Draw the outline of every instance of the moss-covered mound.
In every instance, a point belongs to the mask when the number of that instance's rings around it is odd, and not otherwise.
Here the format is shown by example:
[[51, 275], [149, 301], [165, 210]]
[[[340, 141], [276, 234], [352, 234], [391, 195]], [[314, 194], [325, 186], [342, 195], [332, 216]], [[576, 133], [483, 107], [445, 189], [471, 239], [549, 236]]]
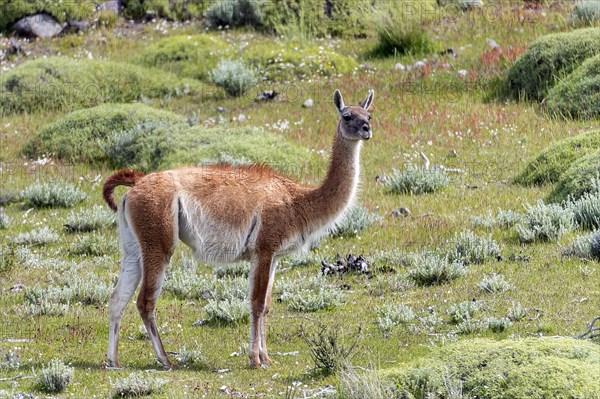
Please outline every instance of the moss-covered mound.
[[516, 177], [515, 182], [519, 184], [528, 185], [532, 185], [557, 182], [560, 177], [571, 165], [576, 160], [589, 154], [600, 150], [600, 130], [580, 134], [576, 136], [564, 139], [556, 142], [544, 150], [536, 157], [528, 163], [520, 174]]
[[277, 170], [296, 176], [302, 175], [307, 164], [315, 159], [307, 149], [296, 145], [279, 134], [273, 134], [260, 128], [247, 127], [241, 128], [219, 127], [208, 129], [201, 126], [197, 126], [185, 130], [173, 138], [174, 151], [166, 155], [161, 166], [167, 168], [182, 165], [196, 165], [208, 162], [246, 163], [265, 163]]
[[567, 117], [585, 119], [600, 118], [600, 54], [588, 59], [572, 73], [551, 89], [547, 98], [547, 108], [549, 112]]
[[202, 34], [190, 36], [188, 35], [172, 36], [158, 41], [146, 47], [139, 57], [138, 62], [143, 65], [151, 67], [159, 67], [177, 75], [199, 79], [206, 79], [209, 73], [217, 64], [220, 59], [228, 56], [232, 51], [229, 44], [218, 38], [210, 35]]
[[107, 61], [77, 60], [61, 57], [35, 60], [22, 65], [0, 76], [0, 115], [22, 112], [31, 112], [57, 110], [71, 110], [89, 107], [108, 102], [130, 102], [144, 97], [161, 97], [167, 95], [200, 91], [198, 82], [181, 80], [174, 75], [164, 72], [158, 74], [153, 70], [134, 65]]
[[90, 17], [95, 11], [94, 1], [84, 0], [55, 1], [41, 0], [0, 0], [0, 31], [5, 31], [11, 27], [14, 22], [26, 16], [42, 12], [52, 15], [57, 20], [62, 23], [72, 20], [80, 20]]
[[600, 177], [600, 151], [596, 151], [573, 162], [569, 168], [562, 174], [555, 187], [548, 197], [548, 201], [557, 203], [565, 200], [570, 197], [576, 199], [588, 192], [598, 189], [597, 184]]
[[332, 50], [322, 46], [293, 43], [295, 42], [277, 43], [268, 42], [250, 45], [242, 52], [242, 58], [249, 64], [258, 69], [264, 79], [271, 81], [277, 81], [281, 82], [345, 74], [352, 72], [358, 65], [355, 59], [350, 57], [341, 55]]
[[543, 36], [533, 43], [524, 55], [515, 62], [509, 71], [506, 82], [507, 91], [513, 98], [539, 101], [546, 97], [549, 90], [562, 78], [569, 74], [588, 58], [600, 53], [600, 28], [587, 28], [565, 33], [560, 33]]
[[[157, 127], [168, 128], [187, 126], [183, 117], [170, 112], [156, 109], [140, 104], [105, 104], [93, 108], [80, 110], [71, 113], [46, 126], [25, 145], [24, 152], [28, 157], [35, 157], [44, 154], [49, 154], [69, 162], [101, 163], [110, 161], [110, 152], [107, 144], [110, 139], [111, 143], [117, 137], [121, 137], [124, 145], [127, 138], [126, 133], [142, 129], [146, 129], [146, 135], [157, 132]], [[141, 152], [135, 155], [139, 158], [146, 157]]]
[[600, 368], [600, 346], [576, 339], [528, 338], [529, 339], [496, 341], [485, 339], [465, 340], [445, 346], [435, 351], [431, 355], [407, 365], [383, 371], [384, 379], [392, 383], [402, 394], [398, 397], [419, 399], [432, 398], [448, 398], [452, 387], [459, 387], [459, 378], [462, 382], [462, 392], [468, 392], [470, 397], [484, 399], [585, 399], [600, 398], [600, 380], [597, 373]]

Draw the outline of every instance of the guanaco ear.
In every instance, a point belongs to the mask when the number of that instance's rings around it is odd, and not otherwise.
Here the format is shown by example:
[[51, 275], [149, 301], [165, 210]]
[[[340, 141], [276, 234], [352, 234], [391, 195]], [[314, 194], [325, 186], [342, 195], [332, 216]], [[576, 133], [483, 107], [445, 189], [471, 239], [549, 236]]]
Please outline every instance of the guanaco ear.
[[361, 102], [360, 105], [363, 109], [368, 110], [372, 104], [374, 97], [374, 92], [373, 90], [369, 90], [369, 93], [366, 99]]
[[338, 90], [337, 89], [334, 93], [334, 98], [333, 96], [334, 104], [341, 116], [342, 111], [346, 108], [340, 91]]

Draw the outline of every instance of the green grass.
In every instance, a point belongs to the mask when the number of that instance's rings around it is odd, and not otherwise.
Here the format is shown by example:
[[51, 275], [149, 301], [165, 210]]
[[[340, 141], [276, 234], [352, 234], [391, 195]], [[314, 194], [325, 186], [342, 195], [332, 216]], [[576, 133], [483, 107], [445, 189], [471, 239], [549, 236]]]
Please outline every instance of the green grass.
[[[456, 338], [476, 358], [489, 352], [475, 338], [505, 343], [508, 337], [573, 336], [583, 333], [597, 312], [599, 263], [563, 256], [562, 251], [582, 231], [571, 232], [556, 242], [520, 243], [514, 227], [506, 228], [499, 222], [486, 229], [475, 227], [476, 236], [491, 236], [501, 247], [501, 259], [467, 266], [462, 277], [438, 285], [416, 286], [407, 273], [413, 268], [402, 254], [444, 250], [447, 242], [470, 226], [472, 217], [503, 209], [524, 214], [524, 207], [546, 197], [553, 187], [510, 183], [529, 161], [552, 143], [588, 130], [593, 122], [548, 117], [536, 104], [483, 102], [494, 79], [504, 76], [515, 55], [542, 35], [566, 28], [565, 19], [570, 10], [557, 3], [543, 14], [503, 7], [490, 19], [478, 12], [451, 14], [452, 24], [445, 19], [423, 24], [439, 48], [454, 47], [460, 56], [440, 58], [429, 72], [398, 73], [392, 69], [397, 61], [409, 66], [421, 57], [406, 55], [381, 59], [369, 59], [369, 52], [378, 42], [373, 32], [366, 39], [306, 41], [306, 46], [327, 48], [361, 66], [355, 74], [331, 75], [327, 81], [298, 81], [275, 102], [210, 96], [157, 96], [152, 106], [197, 121], [197, 126], [183, 130], [181, 142], [168, 140], [164, 167], [187, 162], [197, 163], [221, 156], [243, 162], [253, 154], [263, 162], [302, 163], [302, 170], [290, 173], [303, 183], [316, 184], [325, 175], [329, 149], [336, 127], [337, 114], [331, 99], [334, 88], [340, 88], [347, 104], [356, 104], [372, 87], [376, 93], [373, 115], [373, 139], [363, 144], [359, 204], [384, 218], [353, 237], [325, 238], [305, 261], [282, 261], [278, 269], [268, 331], [269, 349], [277, 363], [267, 370], [249, 370], [247, 356], [249, 326], [246, 322], [192, 325], [208, 316], [205, 310], [216, 282], [215, 271], [199, 263], [194, 269], [180, 264], [191, 255], [180, 245], [167, 272], [170, 282], [158, 301], [156, 318], [166, 350], [176, 352], [202, 345], [203, 365], [161, 373], [149, 341], [139, 332], [143, 325], [134, 304], [129, 304], [122, 322], [120, 360], [127, 370], [104, 370], [108, 336], [108, 308], [105, 301], [119, 271], [119, 256], [112, 243], [99, 257], [95, 249], [117, 241], [116, 228], [103, 228], [92, 233], [73, 233], [63, 226], [73, 220], [73, 214], [95, 213], [95, 206], [106, 207], [101, 198], [101, 183], [114, 171], [110, 165], [69, 162], [53, 157], [34, 162], [21, 155], [21, 148], [48, 124], [61, 120], [67, 111], [32, 103], [37, 112], [8, 114], [0, 123], [0, 146], [2, 197], [51, 178], [69, 181], [88, 195], [76, 208], [29, 208], [21, 200], [3, 205], [3, 211], [12, 221], [0, 234], [0, 307], [3, 313], [0, 331], [0, 356], [13, 352], [20, 358], [20, 366], [1, 368], [2, 377], [30, 376], [56, 357], [76, 370], [64, 397], [111, 397], [117, 381], [134, 373], [166, 380], [162, 390], [152, 395], [158, 399], [203, 396], [222, 397], [221, 386], [247, 396], [284, 397], [287, 387], [299, 384], [293, 397], [303, 397], [305, 391], [338, 385], [338, 376], [313, 372], [309, 346], [301, 337], [301, 329], [316, 331], [309, 319], [340, 328], [338, 337], [347, 348], [353, 333], [362, 328], [351, 363], [360, 367], [396, 368], [417, 359], [436, 368], [440, 351]], [[31, 55], [10, 58], [17, 68], [30, 59], [60, 53], [73, 58], [85, 48], [98, 60], [117, 62], [136, 59], [151, 39], [201, 33], [198, 24], [169, 25], [164, 34], [161, 21], [129, 29], [122, 24], [73, 36], [22, 44]], [[320, 260], [335, 261], [337, 254], [364, 254], [372, 268], [372, 277], [356, 275], [326, 277], [327, 292], [343, 293], [344, 303], [311, 313], [292, 310], [277, 294], [287, 282], [299, 286], [320, 274]], [[445, 190], [421, 195], [391, 194], [374, 179], [410, 163], [421, 165], [421, 150], [435, 164], [464, 169]], [[69, 283], [74, 296], [68, 305], [51, 302], [29, 304], [17, 283], [32, 288], [62, 287]], [[281, 40], [246, 30], [222, 32], [219, 37], [230, 43], [279, 46]], [[410, 307], [415, 319], [381, 330], [378, 310], [392, 304]], [[47, 226], [56, 232], [58, 240], [39, 247], [14, 245], [11, 238]], [[475, 299], [481, 306], [469, 324], [453, 324], [448, 312], [451, 306]], [[34, 378], [20, 378], [15, 388], [12, 381], [0, 381], [0, 390], [42, 396]], [[507, 292], [486, 293], [479, 286], [485, 276], [502, 275], [511, 286]], [[487, 36], [497, 41], [508, 58], [491, 59], [485, 43]], [[573, 382], [579, 379], [550, 363], [560, 376], [531, 383], [563, 384], [564, 374]], [[401, 206], [411, 210], [409, 217], [396, 219], [390, 213]], [[172, 75], [153, 70], [154, 85]], [[464, 81], [455, 71], [469, 69], [470, 77]], [[315, 100], [312, 108], [300, 107], [308, 96]], [[560, 362], [572, 367], [577, 360], [560, 358]], [[115, 194], [119, 199], [127, 189], [119, 188]], [[533, 366], [528, 372], [547, 371]], [[533, 346], [543, 357], [542, 346]]]

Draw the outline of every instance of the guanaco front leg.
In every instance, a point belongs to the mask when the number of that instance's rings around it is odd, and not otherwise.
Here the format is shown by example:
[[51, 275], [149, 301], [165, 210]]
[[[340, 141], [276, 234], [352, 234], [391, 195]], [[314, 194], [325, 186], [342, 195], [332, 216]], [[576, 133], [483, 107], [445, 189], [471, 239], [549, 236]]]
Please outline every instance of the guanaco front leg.
[[274, 277], [277, 264], [273, 260], [271, 267], [269, 275], [269, 279], [265, 303], [264, 311], [260, 320], [260, 354], [259, 352], [260, 361], [264, 364], [272, 364], [273, 360], [269, 357], [268, 352], [266, 341], [267, 331], [267, 319], [270, 312], [271, 306], [273, 285], [274, 281]]
[[[251, 323], [250, 332], [250, 346], [249, 355], [251, 368], [259, 368], [263, 366], [261, 355], [266, 355], [266, 336], [263, 336], [263, 331], [266, 331], [266, 320], [265, 311], [268, 311], [267, 300], [271, 277], [271, 267], [273, 260], [273, 254], [259, 254], [253, 268], [250, 278], [250, 319]], [[269, 359], [267, 355], [265, 360]]]

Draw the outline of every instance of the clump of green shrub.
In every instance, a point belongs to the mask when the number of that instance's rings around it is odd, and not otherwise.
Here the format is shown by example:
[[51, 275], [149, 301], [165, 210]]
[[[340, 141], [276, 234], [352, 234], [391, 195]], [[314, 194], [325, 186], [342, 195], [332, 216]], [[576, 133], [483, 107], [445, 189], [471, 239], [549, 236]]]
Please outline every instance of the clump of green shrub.
[[281, 282], [277, 291], [281, 293], [280, 300], [288, 305], [290, 310], [300, 312], [315, 312], [324, 309], [332, 309], [342, 304], [345, 298], [343, 292], [329, 284], [326, 278], [321, 276], [317, 276], [307, 280]]
[[248, 277], [250, 273], [251, 265], [249, 262], [245, 262], [241, 262], [231, 263], [219, 266], [214, 268], [215, 276], [218, 278], [224, 278], [228, 277], [232, 278], [239, 277]]
[[70, 207], [84, 200], [88, 196], [83, 192], [73, 185], [56, 180], [50, 182], [41, 184], [37, 183], [27, 188], [24, 193], [24, 198], [26, 202], [27, 206], [38, 208], [63, 207]]
[[388, 303], [378, 310], [378, 319], [377, 319], [380, 330], [386, 333], [391, 331], [395, 327], [401, 325], [405, 325], [413, 321], [416, 317], [414, 311], [409, 307], [403, 304], [395, 305]]
[[482, 237], [478, 236], [473, 232], [468, 230], [458, 233], [449, 243], [450, 248], [448, 252], [449, 260], [462, 262], [464, 264], [480, 264], [489, 260], [498, 259], [501, 254], [501, 250], [499, 244], [490, 237]]
[[214, 28], [227, 26], [231, 27], [246, 26], [252, 26], [256, 27], [262, 25], [264, 18], [264, 9], [266, 2], [265, 0], [220, 0], [213, 3], [207, 10], [205, 14], [206, 19], [209, 25]]
[[4, 212], [3, 208], [0, 207], [0, 230], [5, 229], [8, 227], [11, 222], [11, 220], [9, 216]]
[[599, 187], [597, 187], [600, 174], [600, 151], [596, 151], [578, 159], [572, 163], [570, 167], [561, 175], [557, 183], [552, 191], [548, 196], [548, 202], [558, 203], [569, 199], [573, 200], [578, 199], [587, 193], [596, 191]]
[[55, 18], [58, 22], [63, 23], [69, 20], [80, 20], [88, 18], [92, 16], [96, 10], [94, 3], [87, 0], [55, 1], [38, 0], [2, 0], [0, 3], [0, 32], [8, 30], [15, 22], [24, 17], [38, 13], [45, 13], [50, 15]]
[[202, 17], [208, 3], [206, 0], [191, 0], [181, 1], [159, 0], [120, 0], [124, 8], [124, 16], [131, 19], [139, 19], [149, 17], [159, 17], [171, 20], [176, 20], [183, 21]]
[[600, 260], [599, 253], [593, 250], [592, 245], [594, 233], [576, 237], [571, 241], [569, 245], [561, 248], [561, 254], [566, 257], [578, 258], [580, 259], [594, 261]]
[[229, 95], [237, 97], [244, 95], [247, 92], [257, 83], [258, 79], [256, 73], [253, 69], [246, 66], [244, 62], [240, 60], [222, 60], [210, 73], [209, 77], [211, 81], [218, 86], [223, 88]]
[[526, 185], [542, 184], [550, 182], [554, 183], [559, 180], [560, 176], [577, 160], [596, 151], [600, 148], [600, 130], [595, 130], [560, 140], [555, 142], [537, 155], [534, 159], [530, 161], [515, 179], [515, 183]]
[[517, 226], [517, 232], [520, 240], [524, 242], [529, 243], [536, 241], [555, 241], [574, 230], [577, 226], [574, 219], [574, 214], [572, 210], [557, 204], [546, 204], [540, 201], [535, 205], [527, 205], [527, 211], [523, 222]]
[[352, 72], [358, 65], [354, 58], [341, 55], [325, 46], [318, 46], [313, 44], [301, 43], [292, 41], [288, 42], [271, 42], [250, 44], [241, 53], [242, 59], [248, 64], [256, 69], [264, 80], [282, 82], [336, 76]]
[[210, 299], [207, 304], [204, 308], [207, 316], [206, 322], [218, 322], [228, 324], [246, 323], [249, 319], [249, 313], [248, 304], [246, 300], [233, 297], [220, 300]]
[[569, 75], [563, 79], [549, 91], [546, 103], [548, 112], [565, 117], [583, 119], [596, 119], [600, 117], [600, 49], [597, 55], [586, 60], [576, 69]]
[[115, 381], [111, 383], [113, 390], [113, 398], [134, 397], [138, 397], [147, 396], [160, 393], [166, 381], [141, 372], [138, 372], [132, 373], [129, 376], [116, 379]]
[[217, 64], [220, 59], [232, 53], [231, 45], [217, 37], [206, 34], [198, 34], [196, 35], [183, 35], [171, 36], [157, 41], [145, 47], [139, 56], [135, 61], [147, 67], [157, 67], [179, 76], [204, 80], [209, 77], [209, 73]]
[[116, 218], [114, 213], [104, 206], [99, 205], [95, 205], [91, 208], [82, 208], [77, 211], [71, 211], [67, 217], [65, 225], [70, 232], [89, 232], [116, 226]]
[[183, 261], [174, 264], [169, 270], [166, 276], [164, 284], [164, 290], [171, 293], [177, 297], [184, 299], [196, 299], [202, 297], [205, 293], [209, 293], [214, 287], [215, 282], [213, 278], [198, 274], [196, 268], [196, 264], [190, 259], [184, 257]]
[[586, 193], [576, 200], [571, 200], [564, 203], [565, 207], [570, 209], [573, 211], [575, 220], [580, 227], [584, 229], [591, 230], [596, 229], [600, 227], [600, 179], [597, 179], [592, 192]]
[[18, 234], [13, 240], [13, 243], [20, 245], [43, 245], [54, 242], [58, 241], [59, 236], [57, 232], [53, 229], [48, 227], [43, 227], [43, 228], [32, 230], [28, 232]]
[[199, 83], [195, 81], [187, 81], [167, 72], [161, 72], [158, 80], [156, 71], [135, 65], [110, 61], [92, 60], [83, 59], [77, 60], [64, 57], [50, 57], [52, 58], [34, 60], [21, 65], [0, 76], [0, 109], [3, 115], [24, 112], [71, 110], [86, 108], [105, 103], [131, 102], [143, 98], [161, 98], [167, 96], [199, 92]]
[[37, 378], [37, 383], [41, 390], [50, 393], [59, 393], [64, 391], [68, 387], [72, 380], [74, 375], [74, 368], [66, 365], [60, 359], [52, 359], [47, 365], [43, 367]]
[[452, 322], [456, 324], [473, 319], [481, 307], [480, 303], [475, 301], [465, 301], [458, 304], [451, 305], [447, 312], [450, 317]]
[[522, 220], [523, 216], [521, 213], [510, 210], [506, 210], [498, 209], [497, 213], [495, 216], [490, 213], [486, 215], [476, 216], [472, 217], [471, 221], [474, 227], [482, 227], [488, 229], [496, 227], [503, 229], [511, 228], [517, 224]]
[[409, 270], [408, 275], [416, 284], [424, 286], [434, 285], [449, 282], [455, 279], [462, 277], [466, 272], [464, 264], [458, 260], [451, 261], [447, 256], [443, 256], [436, 253], [428, 252], [415, 256], [411, 263], [413, 268]]
[[600, 390], [600, 381], [597, 377], [597, 370], [600, 365], [600, 349], [596, 344], [569, 338], [527, 338], [529, 339], [508, 340], [470, 339], [447, 344], [418, 360], [380, 372], [385, 382], [396, 387], [399, 397], [414, 398], [449, 398], [448, 376], [460, 375], [463, 391], [474, 397], [490, 399], [529, 399], [536, 397], [593, 398]]
[[71, 245], [69, 249], [70, 252], [75, 255], [96, 256], [100, 256], [117, 252], [118, 246], [116, 240], [103, 235], [91, 234], [93, 235], [86, 235], [78, 237], [75, 240]]
[[587, 28], [564, 33], [559, 33], [543, 36], [530, 45], [526, 53], [515, 62], [507, 74], [506, 87], [509, 94], [512, 98], [539, 101], [545, 98], [549, 90], [559, 81], [569, 74], [588, 58], [600, 53], [600, 28]]
[[479, 288], [486, 293], [503, 293], [509, 290], [510, 286], [509, 284], [502, 275], [494, 273], [485, 276], [482, 280], [478, 285]]
[[371, 225], [381, 221], [382, 217], [361, 206], [354, 206], [336, 226], [332, 233], [333, 237], [354, 237]]
[[574, 13], [574, 17], [578, 20], [586, 24], [592, 24], [600, 20], [600, 2], [596, 0], [580, 0], [575, 4]]
[[176, 358], [180, 364], [187, 368], [202, 368], [207, 364], [207, 360], [205, 355], [203, 353], [201, 344], [196, 343], [193, 348], [189, 348], [186, 346], [181, 347], [176, 356]]
[[407, 194], [416, 195], [428, 193], [433, 193], [445, 189], [450, 183], [450, 178], [447, 172], [441, 169], [433, 169], [429, 170], [409, 164], [404, 171], [393, 170], [391, 174], [385, 178], [385, 184], [389, 192], [393, 194]]
[[377, 33], [378, 39], [378, 44], [375, 50], [376, 53], [383, 55], [419, 54], [433, 51], [433, 43], [423, 25], [425, 17], [435, 8], [434, 1], [422, 1], [414, 4], [412, 8], [401, 2], [396, 2], [382, 3], [375, 11], [373, 15], [373, 25]]

